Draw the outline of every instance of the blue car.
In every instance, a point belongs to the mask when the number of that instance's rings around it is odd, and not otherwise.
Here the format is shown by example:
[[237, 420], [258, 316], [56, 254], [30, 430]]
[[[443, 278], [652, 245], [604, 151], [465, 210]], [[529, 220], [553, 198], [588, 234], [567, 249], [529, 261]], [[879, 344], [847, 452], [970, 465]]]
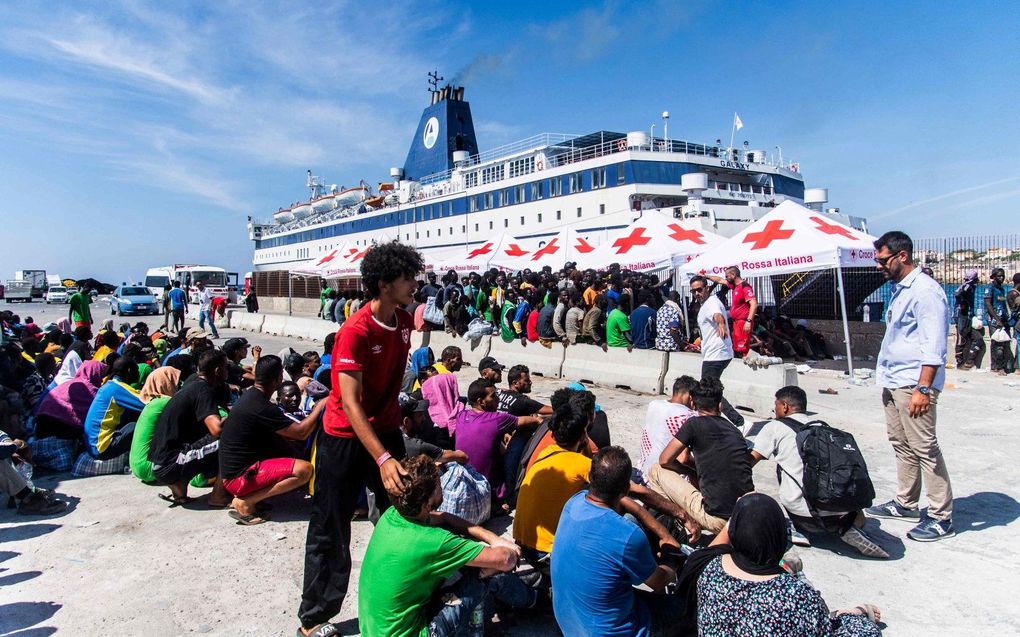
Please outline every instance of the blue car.
[[160, 315], [159, 307], [154, 296], [146, 287], [138, 286], [122, 286], [115, 289], [110, 299], [111, 315], [147, 314]]

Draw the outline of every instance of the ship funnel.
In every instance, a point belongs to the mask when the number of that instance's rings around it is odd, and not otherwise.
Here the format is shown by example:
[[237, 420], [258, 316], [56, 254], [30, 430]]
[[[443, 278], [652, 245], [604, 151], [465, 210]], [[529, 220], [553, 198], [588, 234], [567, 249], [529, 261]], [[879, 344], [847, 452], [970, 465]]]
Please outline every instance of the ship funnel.
[[463, 151], [469, 156], [479, 153], [469, 103], [463, 100], [464, 87], [448, 86], [431, 90], [431, 102], [423, 112], [403, 166], [404, 179], [417, 180], [423, 177], [451, 170], [455, 165], [454, 152]]
[[804, 200], [806, 207], [814, 211], [823, 212], [824, 204], [828, 202], [828, 190], [825, 188], [810, 188], [804, 190]]

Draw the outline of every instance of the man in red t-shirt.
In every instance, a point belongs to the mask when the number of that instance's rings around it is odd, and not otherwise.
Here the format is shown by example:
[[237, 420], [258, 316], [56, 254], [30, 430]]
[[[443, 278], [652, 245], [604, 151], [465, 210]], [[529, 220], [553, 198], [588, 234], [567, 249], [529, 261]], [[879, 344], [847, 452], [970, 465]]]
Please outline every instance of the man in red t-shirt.
[[415, 278], [423, 269], [422, 256], [412, 247], [393, 242], [372, 247], [363, 258], [360, 272], [368, 299], [337, 333], [331, 357], [332, 390], [325, 409], [322, 429], [317, 438], [313, 494], [306, 543], [303, 592], [299, 612], [302, 634], [318, 637], [340, 633], [329, 621], [340, 611], [347, 590], [352, 563], [350, 551], [351, 521], [362, 485], [373, 492], [380, 512], [389, 507], [388, 493], [403, 493], [405, 472], [399, 462], [405, 456], [398, 397], [408, 357], [413, 319], [402, 307], [410, 303], [417, 286]]
[[715, 282], [726, 285], [731, 291], [730, 313], [733, 353], [738, 356], [746, 355], [749, 350], [750, 338], [754, 328], [754, 322], [758, 307], [758, 303], [753, 288], [740, 275], [740, 270], [735, 266], [730, 266], [725, 271], [725, 279], [714, 276], [706, 277]]

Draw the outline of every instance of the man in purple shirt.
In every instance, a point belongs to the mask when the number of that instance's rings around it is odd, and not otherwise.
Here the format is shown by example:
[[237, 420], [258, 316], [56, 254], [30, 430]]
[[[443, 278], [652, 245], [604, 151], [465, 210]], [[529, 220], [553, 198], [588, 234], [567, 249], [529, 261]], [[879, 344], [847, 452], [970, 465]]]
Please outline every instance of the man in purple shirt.
[[480, 378], [470, 383], [467, 396], [469, 408], [459, 413], [456, 418], [455, 448], [466, 453], [472, 466], [489, 480], [493, 494], [502, 495], [504, 479], [501, 462], [496, 462], [499, 446], [504, 443], [504, 437], [512, 434], [519, 427], [540, 424], [541, 416], [515, 416], [508, 413], [497, 411], [498, 399], [495, 385], [489, 380]]

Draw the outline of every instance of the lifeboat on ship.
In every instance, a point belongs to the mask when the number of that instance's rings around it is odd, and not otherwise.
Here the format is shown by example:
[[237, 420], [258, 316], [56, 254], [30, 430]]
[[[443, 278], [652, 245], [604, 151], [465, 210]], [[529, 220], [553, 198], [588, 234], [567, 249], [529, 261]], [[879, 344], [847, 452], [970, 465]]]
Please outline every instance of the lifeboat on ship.
[[293, 218], [296, 219], [302, 219], [308, 216], [312, 213], [312, 207], [311, 203], [302, 203], [296, 205], [292, 208]]
[[372, 208], [378, 208], [384, 205], [385, 196], [377, 196], [364, 200], [366, 205]]
[[334, 195], [334, 200], [337, 208], [343, 208], [355, 205], [366, 201], [371, 195], [370, 187], [362, 185], [357, 187], [342, 190]]
[[273, 214], [274, 220], [279, 223], [285, 223], [293, 220], [294, 216], [291, 208], [282, 208]]
[[334, 195], [330, 194], [316, 198], [310, 202], [312, 209], [315, 213], [323, 213], [332, 210], [334, 206]]

